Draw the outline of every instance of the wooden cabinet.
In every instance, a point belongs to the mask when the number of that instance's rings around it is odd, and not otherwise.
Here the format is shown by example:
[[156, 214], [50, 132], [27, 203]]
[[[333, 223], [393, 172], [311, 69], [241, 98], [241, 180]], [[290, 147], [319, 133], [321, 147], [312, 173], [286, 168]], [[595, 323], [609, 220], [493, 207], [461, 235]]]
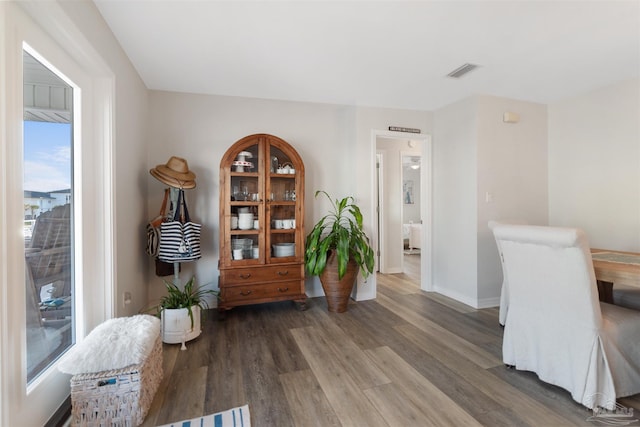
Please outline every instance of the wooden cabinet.
[[240, 139], [227, 150], [220, 163], [220, 282], [220, 299], [217, 305], [222, 312], [235, 306], [286, 300], [298, 301], [302, 308], [307, 308], [304, 284], [304, 164], [295, 149], [282, 139], [268, 134], [253, 134]]

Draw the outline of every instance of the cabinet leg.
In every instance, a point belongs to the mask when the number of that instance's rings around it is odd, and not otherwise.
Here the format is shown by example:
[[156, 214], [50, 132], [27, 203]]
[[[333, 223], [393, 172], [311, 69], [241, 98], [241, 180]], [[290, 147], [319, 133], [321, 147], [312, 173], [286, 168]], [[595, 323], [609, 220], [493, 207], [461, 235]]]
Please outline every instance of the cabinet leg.
[[308, 309], [308, 305], [306, 300], [296, 300], [294, 301], [299, 311], [305, 311]]

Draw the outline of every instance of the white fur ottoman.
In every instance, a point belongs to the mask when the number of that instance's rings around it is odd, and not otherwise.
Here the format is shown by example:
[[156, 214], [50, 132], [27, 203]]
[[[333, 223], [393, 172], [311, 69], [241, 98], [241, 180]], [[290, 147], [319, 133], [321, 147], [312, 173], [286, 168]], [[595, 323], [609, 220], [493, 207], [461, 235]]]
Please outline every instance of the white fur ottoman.
[[63, 359], [59, 365], [60, 371], [74, 375], [71, 379], [72, 426], [138, 426], [143, 422], [162, 378], [162, 344], [160, 334], [160, 319], [149, 315], [136, 315], [136, 316], [112, 319], [106, 321], [98, 326], [79, 344], [74, 347]]

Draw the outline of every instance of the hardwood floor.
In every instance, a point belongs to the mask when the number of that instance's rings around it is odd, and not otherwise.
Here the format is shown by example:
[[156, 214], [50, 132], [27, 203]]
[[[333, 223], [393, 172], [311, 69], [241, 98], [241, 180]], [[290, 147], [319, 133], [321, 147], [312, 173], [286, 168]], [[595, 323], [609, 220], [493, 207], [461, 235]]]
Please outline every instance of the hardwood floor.
[[[592, 413], [572, 400], [568, 392], [540, 381], [531, 373], [507, 369], [501, 362], [502, 328], [498, 325], [496, 308], [477, 310], [437, 294], [421, 292], [416, 282], [407, 274], [378, 275], [378, 296], [376, 300], [350, 303], [348, 312], [341, 314], [327, 313], [324, 298], [309, 299], [308, 311], [298, 311], [292, 302], [276, 303], [235, 308], [227, 314], [225, 321], [217, 321], [217, 312], [211, 310], [203, 324], [203, 334], [180, 352], [179, 345], [164, 345], [164, 378], [143, 426], [153, 426], [195, 417], [248, 404], [253, 427], [321, 426], [587, 426], [600, 424], [586, 421]], [[636, 396], [619, 402], [640, 412], [640, 398]]]

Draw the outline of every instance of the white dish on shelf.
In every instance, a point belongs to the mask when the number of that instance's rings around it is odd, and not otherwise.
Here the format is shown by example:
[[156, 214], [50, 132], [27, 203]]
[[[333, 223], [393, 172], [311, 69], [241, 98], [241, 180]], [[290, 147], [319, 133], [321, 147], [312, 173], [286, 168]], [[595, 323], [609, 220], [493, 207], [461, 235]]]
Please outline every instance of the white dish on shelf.
[[272, 245], [273, 253], [273, 257], [286, 257], [295, 255], [295, 243], [278, 243]]
[[240, 220], [238, 223], [238, 228], [241, 230], [248, 230], [253, 229], [253, 220], [249, 221], [244, 221]]

